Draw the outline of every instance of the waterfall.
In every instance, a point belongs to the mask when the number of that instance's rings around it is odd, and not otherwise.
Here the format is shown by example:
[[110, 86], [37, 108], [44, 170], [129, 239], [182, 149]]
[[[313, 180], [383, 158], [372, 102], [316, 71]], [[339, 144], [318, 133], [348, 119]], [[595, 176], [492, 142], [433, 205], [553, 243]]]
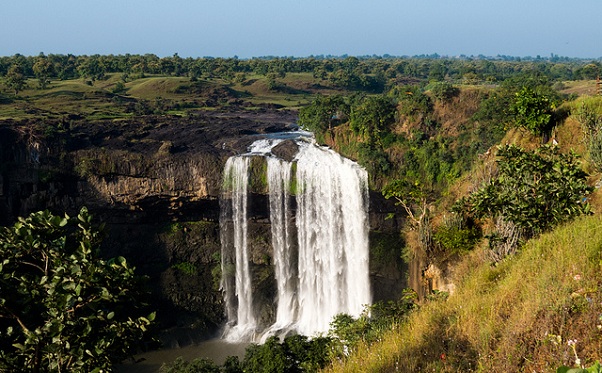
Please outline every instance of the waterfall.
[[298, 307], [298, 302], [295, 295], [297, 287], [297, 274], [296, 261], [294, 257], [294, 247], [292, 243], [290, 217], [289, 192], [288, 190], [291, 178], [291, 163], [271, 157], [268, 160], [268, 178], [270, 213], [273, 255], [277, 288], [277, 300], [276, 321], [267, 335], [289, 328], [297, 317]]
[[346, 313], [357, 317], [362, 312], [363, 306], [371, 303], [368, 262], [367, 173], [356, 164], [332, 151], [314, 146], [309, 146], [302, 149], [297, 163], [298, 203], [296, 218], [299, 247], [299, 286], [298, 290], [299, 314], [297, 329], [301, 334], [311, 335], [317, 332], [327, 331], [334, 316], [339, 313]]
[[[226, 163], [224, 171], [224, 193], [229, 193], [231, 202], [230, 206], [221, 207], [220, 227], [222, 247], [222, 256], [221, 260], [222, 274], [221, 287], [224, 291], [228, 322], [231, 326], [228, 331], [230, 340], [241, 340], [252, 339], [257, 325], [253, 309], [252, 284], [249, 263], [249, 253], [247, 239], [247, 201], [249, 157], [231, 157]], [[232, 277], [227, 275], [235, 267], [234, 285], [231, 281]], [[233, 256], [231, 251], [223, 248], [233, 247]], [[226, 218], [231, 215], [231, 222]], [[223, 195], [222, 201], [226, 200]]]
[[[311, 336], [327, 332], [335, 314], [344, 313], [357, 317], [371, 300], [368, 261], [368, 208], [367, 173], [363, 168], [333, 151], [298, 139], [299, 151], [292, 163], [282, 160], [269, 152], [280, 140], [260, 140], [252, 145], [249, 154], [229, 158], [224, 171], [224, 187], [220, 225], [222, 232], [222, 288], [224, 292], [228, 322], [224, 336], [229, 340], [263, 341], [270, 335], [285, 335], [290, 332]], [[254, 155], [267, 157], [267, 186], [269, 190], [269, 216], [271, 224], [271, 239], [276, 290], [276, 313], [270, 325], [259, 325], [257, 311], [253, 304], [254, 299], [247, 243], [249, 160]], [[293, 181], [293, 163], [296, 167]]]

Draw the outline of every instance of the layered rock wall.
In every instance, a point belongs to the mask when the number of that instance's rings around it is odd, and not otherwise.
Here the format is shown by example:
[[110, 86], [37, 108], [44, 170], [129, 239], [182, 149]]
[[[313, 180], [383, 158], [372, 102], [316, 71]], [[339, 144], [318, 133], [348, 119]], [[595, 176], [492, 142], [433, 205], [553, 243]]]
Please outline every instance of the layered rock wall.
[[[40, 209], [73, 215], [83, 206], [87, 206], [97, 221], [106, 225], [106, 237], [101, 251], [108, 257], [123, 255], [137, 268], [137, 272], [148, 276], [153, 295], [152, 301], [163, 327], [187, 330], [179, 344], [194, 341], [217, 329], [224, 319], [223, 298], [218, 286], [220, 277], [219, 202], [222, 169], [228, 157], [246, 151], [246, 147], [264, 133], [287, 130], [295, 117], [285, 113], [264, 113], [252, 114], [212, 113], [190, 118], [161, 117], [136, 119], [129, 121], [88, 123], [84, 121], [63, 123], [21, 122], [0, 122], [0, 225], [11, 224], [18, 217]], [[399, 221], [384, 218], [396, 208], [377, 193], [371, 193], [370, 217], [372, 250], [370, 270], [376, 300], [397, 298], [407, 285], [404, 266], [400, 258]], [[260, 181], [251, 200], [252, 267], [262, 291], [269, 300], [274, 289], [269, 223], [268, 201]]]

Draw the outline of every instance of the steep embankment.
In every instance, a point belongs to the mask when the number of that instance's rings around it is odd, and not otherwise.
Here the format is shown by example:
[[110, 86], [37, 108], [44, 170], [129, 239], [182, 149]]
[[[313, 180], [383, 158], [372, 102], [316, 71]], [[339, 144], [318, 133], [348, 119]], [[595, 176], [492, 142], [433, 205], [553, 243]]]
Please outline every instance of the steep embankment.
[[[435, 371], [446, 372], [488, 371], [495, 372], [551, 372], [563, 365], [574, 366], [579, 358], [581, 365], [589, 367], [602, 358], [602, 243], [601, 192], [597, 188], [588, 198], [596, 215], [582, 217], [526, 243], [515, 256], [508, 257], [494, 265], [489, 254], [490, 249], [486, 241], [448, 267], [447, 280], [453, 282], [455, 291], [450, 295], [439, 293], [426, 299], [418, 310], [413, 311], [405, 322], [392, 328], [378, 343], [358, 348], [347, 361], [336, 362], [328, 371], [341, 372]], [[557, 142], [563, 152], [575, 151], [586, 155], [582, 166], [591, 173], [590, 183], [595, 185], [601, 176], [590, 163], [583, 140], [583, 130], [576, 115], [571, 115], [552, 131], [551, 141]], [[491, 167], [496, 157], [493, 151], [479, 158], [471, 172], [456, 183], [441, 201], [438, 211], [444, 211], [458, 198], [472, 191], [491, 175]], [[508, 131], [501, 144], [516, 144], [532, 150], [541, 144], [541, 138], [516, 129]], [[577, 100], [563, 105], [576, 113], [581, 101]]]
[[482, 247], [469, 255], [455, 268], [454, 277], [457, 282], [457, 292], [448, 298], [430, 301], [410, 316], [406, 323], [395, 328], [385, 335], [381, 342], [369, 347], [362, 347], [344, 364], [337, 364], [330, 370], [338, 372], [431, 371], [449, 372], [485, 370], [495, 372], [526, 371], [550, 372], [564, 364], [574, 366], [575, 356], [567, 341], [576, 340], [576, 353], [586, 366], [593, 364], [602, 350], [602, 281], [599, 274], [602, 268], [602, 216], [596, 215], [582, 218], [528, 243], [517, 256], [510, 258], [493, 267], [485, 256], [486, 247]]

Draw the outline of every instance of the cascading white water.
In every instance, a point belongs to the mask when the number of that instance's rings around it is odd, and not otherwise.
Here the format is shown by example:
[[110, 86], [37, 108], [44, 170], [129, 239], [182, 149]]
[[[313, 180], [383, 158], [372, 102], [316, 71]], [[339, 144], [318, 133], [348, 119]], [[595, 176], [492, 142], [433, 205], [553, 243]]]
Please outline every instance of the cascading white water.
[[297, 199], [298, 205], [296, 217], [299, 247], [299, 317], [296, 323], [297, 330], [302, 334], [308, 335], [327, 331], [334, 316], [339, 313], [346, 313], [356, 317], [362, 312], [363, 306], [371, 303], [371, 297], [368, 262], [367, 173], [355, 163], [342, 157], [335, 152], [311, 145], [301, 149], [297, 164]]
[[226, 295], [226, 305], [229, 327], [226, 339], [235, 341], [253, 339], [257, 324], [253, 309], [252, 285], [249, 264], [249, 253], [247, 241], [248, 236], [247, 221], [248, 175], [249, 157], [231, 157], [226, 163], [224, 171], [224, 189], [230, 196], [231, 205], [226, 208], [222, 208], [222, 213], [231, 216], [231, 228], [228, 224], [228, 220], [225, 216], [220, 218], [220, 224], [222, 248], [232, 245], [234, 250], [234, 259], [229, 255], [223, 255], [230, 251], [222, 249], [222, 274], [227, 273], [235, 268], [235, 284], [228, 280], [228, 276], [222, 275], [221, 287]]
[[[230, 202], [222, 207], [222, 288], [225, 294], [228, 321], [225, 336], [228, 340], [264, 341], [270, 335], [284, 335], [292, 331], [309, 336], [327, 332], [333, 317], [341, 312], [357, 317], [371, 300], [368, 262], [367, 173], [357, 164], [328, 149], [301, 141], [296, 142], [300, 149], [296, 157], [296, 195], [297, 207], [294, 216], [290, 205], [291, 173], [292, 163], [274, 157], [269, 151], [280, 140], [260, 140], [250, 148], [251, 154], [266, 156], [274, 267], [277, 290], [276, 316], [273, 325], [263, 326], [258, 331], [257, 318], [254, 314], [247, 244], [247, 215], [248, 154], [228, 159], [224, 173], [224, 183]], [[226, 279], [230, 264], [236, 264], [236, 281]], [[232, 221], [233, 227], [229, 229], [228, 221]], [[233, 252], [228, 246], [234, 246]]]
[[277, 300], [276, 321], [264, 335], [268, 336], [290, 328], [292, 323], [297, 319], [298, 301], [296, 296], [297, 286], [297, 270], [296, 265], [297, 261], [294, 257], [291, 227], [291, 217], [289, 201], [289, 191], [291, 176], [291, 163], [269, 156], [267, 170], [268, 178], [270, 213], [273, 254], [273, 260], [275, 268], [275, 275], [277, 286]]

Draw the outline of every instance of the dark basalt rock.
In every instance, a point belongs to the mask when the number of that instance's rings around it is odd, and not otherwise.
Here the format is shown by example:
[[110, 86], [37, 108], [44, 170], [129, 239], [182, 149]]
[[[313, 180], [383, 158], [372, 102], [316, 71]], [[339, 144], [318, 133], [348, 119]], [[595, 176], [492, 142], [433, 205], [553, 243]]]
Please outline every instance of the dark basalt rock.
[[[104, 257], [123, 256], [136, 267], [138, 275], [148, 275], [152, 301], [162, 328], [189, 329], [206, 336], [215, 331], [225, 318], [222, 294], [218, 288], [220, 271], [219, 201], [223, 167], [228, 157], [246, 152], [249, 145], [263, 135], [292, 129], [296, 113], [272, 110], [263, 110], [259, 112], [200, 112], [190, 117], [150, 116], [118, 121], [91, 122], [74, 117], [65, 122], [44, 120], [0, 121], [0, 225], [12, 224], [17, 218], [45, 208], [59, 214], [75, 215], [81, 207], [87, 206], [97, 222], [106, 224], [106, 236], [101, 249]], [[268, 203], [266, 192], [257, 187], [249, 207], [252, 230], [251, 248], [254, 274], [260, 279], [257, 299], [271, 299], [275, 290], [269, 275], [272, 271]], [[382, 249], [398, 250], [386, 241], [370, 265], [376, 299], [395, 299], [404, 283], [399, 254], [385, 255]], [[396, 232], [399, 227], [398, 221], [383, 219], [395, 209], [393, 203], [371, 195], [370, 224], [372, 230]], [[300, 150], [292, 140], [285, 140], [273, 149], [274, 154], [290, 162]], [[273, 310], [269, 306], [261, 310], [262, 318], [273, 318]]]
[[290, 140], [285, 140], [272, 148], [272, 153], [276, 156], [286, 161], [291, 162], [296, 156], [299, 151], [299, 147], [294, 141]]

